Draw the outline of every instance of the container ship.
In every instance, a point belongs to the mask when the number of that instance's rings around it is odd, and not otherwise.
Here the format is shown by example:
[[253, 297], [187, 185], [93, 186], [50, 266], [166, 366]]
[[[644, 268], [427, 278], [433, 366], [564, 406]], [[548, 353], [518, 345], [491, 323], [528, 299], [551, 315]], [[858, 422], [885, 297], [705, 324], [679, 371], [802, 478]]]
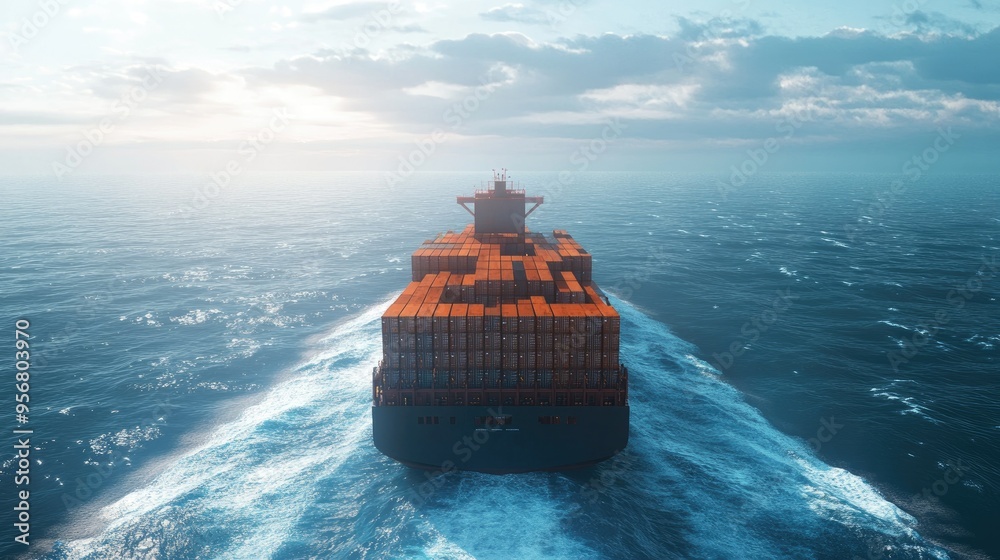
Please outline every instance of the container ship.
[[459, 196], [457, 200], [475, 219], [459, 233], [450, 231], [424, 243], [412, 254], [412, 280], [381, 317], [383, 357], [373, 372], [373, 440], [378, 451], [408, 466], [439, 471], [466, 470], [500, 474], [581, 467], [608, 459], [627, 446], [629, 429], [628, 371], [619, 361], [620, 316], [592, 279], [592, 256], [564, 230], [554, 230], [549, 237], [525, 228], [525, 219], [543, 203], [543, 197], [529, 197], [501, 171], [473, 196]]

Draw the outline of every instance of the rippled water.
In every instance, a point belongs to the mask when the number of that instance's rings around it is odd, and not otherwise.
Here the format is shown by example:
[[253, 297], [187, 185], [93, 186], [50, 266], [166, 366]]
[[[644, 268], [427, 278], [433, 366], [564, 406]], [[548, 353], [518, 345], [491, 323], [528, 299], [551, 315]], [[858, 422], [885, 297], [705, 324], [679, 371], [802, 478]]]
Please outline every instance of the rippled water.
[[[479, 174], [428, 174], [411, 179], [408, 190], [387, 191], [377, 174], [249, 178], [200, 209], [189, 208], [198, 179], [103, 177], [58, 186], [33, 178], [4, 179], [2, 216], [10, 249], [0, 256], [4, 317], [31, 319], [35, 360], [32, 388], [32, 518], [33, 551], [48, 558], [404, 558], [624, 558], [638, 557], [939, 558], [1000, 551], [996, 539], [1000, 446], [997, 286], [980, 265], [1000, 252], [1000, 191], [996, 177], [928, 177], [890, 200], [884, 196], [892, 177], [873, 175], [788, 175], [765, 177], [723, 197], [710, 176], [594, 174], [558, 189], [551, 175], [521, 175], [530, 194], [546, 195], [546, 204], [528, 220], [533, 230], [568, 229], [594, 256], [595, 277], [623, 312], [623, 356], [632, 373], [632, 435], [626, 453], [597, 467], [568, 473], [497, 476], [458, 473], [434, 481], [381, 457], [370, 441], [370, 369], [381, 352], [377, 316], [408, 279], [409, 254], [424, 239], [465, 224], [468, 216], [451, 198], [479, 185]], [[0, 481], [9, 487], [13, 462], [6, 460]], [[893, 364], [888, 356], [907, 350], [908, 361]], [[966, 286], [966, 294], [947, 297], [954, 286]]]

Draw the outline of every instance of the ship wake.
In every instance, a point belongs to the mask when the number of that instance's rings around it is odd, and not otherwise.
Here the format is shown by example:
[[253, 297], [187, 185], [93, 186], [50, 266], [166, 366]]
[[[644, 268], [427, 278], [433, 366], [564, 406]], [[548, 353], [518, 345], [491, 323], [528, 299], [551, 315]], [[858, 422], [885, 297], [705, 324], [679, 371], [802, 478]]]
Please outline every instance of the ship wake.
[[390, 302], [378, 303], [335, 329], [320, 342], [324, 350], [303, 361], [236, 419], [213, 429], [210, 437], [116, 501], [99, 509], [104, 528], [94, 537], [58, 543], [50, 557], [73, 559], [124, 558], [519, 558], [745, 557], [762, 558], [866, 557], [890, 554], [894, 558], [946, 558], [946, 554], [917, 535], [914, 519], [891, 504], [861, 478], [820, 462], [807, 443], [778, 432], [707, 364], [697, 358], [693, 347], [623, 301], [612, 302], [622, 315], [622, 356], [630, 371], [632, 431], [628, 449], [611, 460], [580, 471], [497, 476], [474, 473], [430, 474], [405, 468], [377, 453], [371, 442], [371, 369], [381, 354], [379, 318]]

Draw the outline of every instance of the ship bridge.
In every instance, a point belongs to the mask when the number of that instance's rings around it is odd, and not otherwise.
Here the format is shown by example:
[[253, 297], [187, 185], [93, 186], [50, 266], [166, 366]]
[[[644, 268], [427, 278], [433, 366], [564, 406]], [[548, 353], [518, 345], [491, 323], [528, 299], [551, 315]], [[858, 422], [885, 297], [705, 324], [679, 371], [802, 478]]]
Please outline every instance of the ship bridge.
[[[515, 234], [523, 237], [525, 232], [525, 219], [543, 203], [544, 197], [528, 197], [525, 190], [516, 187], [508, 175], [506, 169], [502, 169], [498, 172], [494, 170], [493, 179], [488, 182], [488, 188], [476, 190], [473, 196], [459, 196], [456, 201], [474, 217], [474, 230], [476, 235], [491, 234]], [[527, 204], [534, 204], [529, 210], [525, 209]]]

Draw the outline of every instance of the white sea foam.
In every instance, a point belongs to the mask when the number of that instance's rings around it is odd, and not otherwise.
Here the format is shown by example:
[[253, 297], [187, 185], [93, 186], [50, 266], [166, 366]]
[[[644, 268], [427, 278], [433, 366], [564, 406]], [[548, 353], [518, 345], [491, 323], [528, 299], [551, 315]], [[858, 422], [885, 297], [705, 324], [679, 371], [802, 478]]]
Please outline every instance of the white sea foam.
[[831, 238], [827, 238], [823, 237], [825, 238], [821, 238], [822, 240], [832, 244], [835, 246], [845, 248], [850, 248], [850, 246], [844, 243]]
[[[238, 529], [249, 537], [223, 555], [235, 558], [267, 558], [283, 544], [306, 504], [300, 492], [315, 484], [317, 471], [334, 471], [366, 440], [370, 423], [363, 400], [370, 393], [370, 367], [377, 362], [380, 345], [376, 321], [389, 303], [385, 302], [335, 328], [323, 341], [329, 345], [327, 349], [316, 353], [254, 405], [247, 408], [237, 419], [213, 429], [208, 439], [175, 461], [150, 482], [100, 510], [108, 525], [100, 537], [66, 544], [72, 558], [88, 558], [119, 541], [119, 534], [134, 533], [148, 516], [157, 516], [172, 505], [184, 503], [188, 508], [225, 512], [226, 518], [218, 522], [234, 522], [245, 514], [261, 520]], [[308, 430], [286, 429], [272, 434], [273, 423], [287, 425], [304, 420], [313, 425], [325, 426], [323, 433], [330, 438], [315, 441]], [[330, 365], [345, 358], [351, 365], [337, 368]]]
[[889, 326], [909, 331], [914, 329], [911, 327], [903, 325], [887, 320], [880, 320], [878, 322]]
[[[656, 516], [684, 519], [684, 539], [696, 556], [728, 557], [736, 550], [752, 550], [758, 557], [791, 553], [779, 542], [788, 535], [769, 533], [775, 525], [798, 534], [808, 543], [810, 530], [823, 520], [918, 541], [913, 521], [858, 476], [820, 463], [804, 442], [778, 432], [682, 340], [629, 305], [614, 300], [623, 317], [623, 357], [633, 371], [632, 438], [627, 466], [619, 469], [609, 461], [597, 468], [590, 482], [583, 484], [568, 475], [540, 473], [501, 477], [471, 473], [456, 475], [425, 503], [416, 504], [405, 497], [426, 480], [378, 454], [370, 443], [370, 372], [380, 353], [378, 318], [389, 302], [371, 307], [316, 342], [321, 349], [305, 359], [236, 419], [214, 428], [206, 440], [171, 463], [153, 479], [100, 510], [107, 527], [97, 538], [67, 543], [69, 558], [114, 556], [130, 543], [139, 542], [148, 555], [165, 557], [178, 531], [220, 558], [266, 558], [287, 555], [286, 545], [299, 539], [313, 547], [342, 547], [332, 556], [384, 556], [424, 558], [599, 558], [614, 544], [599, 536], [601, 531], [618, 530], [616, 539], [630, 538], [636, 555], [655, 555], [668, 537], [655, 528]], [[586, 498], [596, 479], [601, 490], [594, 502]], [[770, 520], [764, 525], [744, 523], [744, 515]], [[208, 539], [214, 530], [225, 538]]]
[[[677, 434], [676, 441], [664, 441], [662, 434], [650, 433], [651, 438], [636, 445], [664, 449], [654, 454], [675, 453], [686, 449], [693, 461], [710, 465], [714, 457], [725, 463], [725, 468], [717, 471], [718, 482], [734, 495], [756, 494], [756, 487], [768, 480], [768, 470], [788, 485], [773, 486], [768, 493], [772, 515], [780, 515], [782, 508], [796, 508], [786, 491], [797, 481], [807, 507], [821, 517], [852, 527], [864, 527], [887, 535], [902, 536], [916, 542], [922, 541], [914, 529], [916, 521], [882, 496], [863, 479], [845, 470], [825, 465], [799, 440], [784, 435], [768, 424], [757, 410], [746, 404], [737, 392], [715, 375], [705, 374], [712, 366], [681, 350], [687, 344], [678, 340], [657, 322], [616, 301], [623, 317], [639, 325], [642, 340], [658, 341], [668, 354], [678, 354], [692, 366], [691, 371], [701, 373], [698, 377], [683, 374], [685, 366], [680, 371], [656, 372], [660, 387], [656, 392], [665, 396], [687, 393], [697, 395], [684, 407], [675, 397], [669, 406], [686, 409], [690, 406], [699, 409], [681, 413], [682, 417], [709, 409], [713, 416], [688, 419], [694, 423], [689, 433], [677, 418], [669, 418], [670, 430]], [[756, 543], [758, 535], [742, 533], [742, 527], [729, 527], [731, 543]], [[714, 507], [725, 507], [725, 500], [716, 503], [700, 501], [706, 517], [712, 516]], [[722, 430], [723, 440], [709, 442], [703, 439], [714, 428]], [[707, 446], [687, 446], [687, 438], [701, 438]], [[657, 353], [655, 348], [644, 348], [640, 344], [629, 351]], [[943, 551], [929, 546], [932, 556], [946, 558]], [[640, 405], [633, 405], [633, 419], [640, 414]], [[725, 519], [729, 512], [719, 510], [713, 514]], [[726, 544], [717, 548], [720, 555], [726, 554]], [[704, 534], [704, 542], [709, 543], [713, 537]]]
[[191, 325], [200, 324], [205, 322], [214, 316], [222, 314], [224, 319], [223, 311], [214, 308], [209, 310], [195, 309], [191, 310], [182, 316], [176, 317], [171, 317], [169, 321], [178, 323], [182, 325]]

